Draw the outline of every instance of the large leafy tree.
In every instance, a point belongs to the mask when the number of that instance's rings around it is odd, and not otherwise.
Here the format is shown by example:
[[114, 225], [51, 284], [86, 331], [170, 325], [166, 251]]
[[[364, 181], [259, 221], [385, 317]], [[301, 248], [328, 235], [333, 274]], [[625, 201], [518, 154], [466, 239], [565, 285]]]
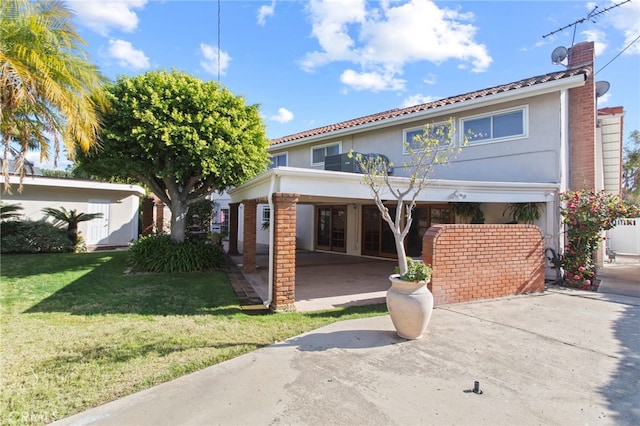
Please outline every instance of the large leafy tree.
[[622, 188], [623, 196], [629, 201], [636, 204], [640, 204], [640, 133], [638, 130], [634, 130], [629, 137], [629, 144], [625, 147], [622, 177]]
[[39, 149], [41, 158], [48, 160], [51, 147], [55, 153], [54, 164], [63, 143], [68, 157], [73, 160], [77, 146], [86, 151], [94, 143], [99, 129], [98, 110], [104, 100], [100, 87], [106, 81], [99, 71], [90, 61], [84, 50], [84, 42], [77, 32], [72, 22], [73, 13], [60, 1], [44, 0], [1, 0], [0, 5], [0, 133], [3, 146], [2, 167], [5, 178], [5, 190], [10, 189], [8, 182], [8, 158], [14, 153], [17, 170], [24, 178], [25, 156], [28, 150]]
[[266, 169], [269, 160], [266, 148], [269, 144], [257, 105], [246, 106], [243, 98], [235, 95], [215, 82], [204, 82], [185, 73], [174, 71], [153, 71], [133, 77], [124, 76], [105, 88], [112, 107], [102, 117], [104, 127], [100, 139], [100, 148], [78, 156], [78, 165], [81, 170], [97, 177], [117, 180], [131, 178], [143, 183], [171, 209], [171, 239], [176, 242], [184, 241], [188, 207], [214, 191], [223, 191], [255, 176]]

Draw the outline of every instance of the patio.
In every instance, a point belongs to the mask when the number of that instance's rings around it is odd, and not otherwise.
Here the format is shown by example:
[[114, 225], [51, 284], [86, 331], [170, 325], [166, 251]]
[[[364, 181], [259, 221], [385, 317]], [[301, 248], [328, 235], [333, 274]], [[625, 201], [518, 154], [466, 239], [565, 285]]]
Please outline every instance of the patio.
[[[296, 279], [295, 306], [298, 311], [314, 311], [339, 307], [380, 303], [384, 303], [386, 292], [390, 284], [386, 277], [392, 273], [396, 264], [395, 260], [353, 256], [322, 252], [314, 252], [299, 250], [296, 254]], [[244, 278], [251, 286], [262, 300], [268, 300], [268, 252], [266, 246], [258, 246], [256, 261], [258, 269], [257, 273], [243, 273]], [[230, 256], [236, 265], [242, 265], [242, 256]]]

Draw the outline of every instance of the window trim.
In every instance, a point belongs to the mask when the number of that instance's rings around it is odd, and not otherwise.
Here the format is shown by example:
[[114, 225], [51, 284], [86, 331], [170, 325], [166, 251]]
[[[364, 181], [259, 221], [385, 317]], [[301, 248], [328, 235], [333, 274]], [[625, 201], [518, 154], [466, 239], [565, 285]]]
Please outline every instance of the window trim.
[[[321, 162], [314, 163], [313, 160], [313, 154], [314, 150], [321, 148], [325, 148], [331, 146], [337, 145], [338, 147], [338, 153], [341, 154], [342, 152], [342, 141], [338, 141], [334, 142], [324, 144], [318, 145], [317, 145], [310, 147], [310, 161], [311, 167], [322, 166], [325, 164], [324, 160]], [[326, 149], [325, 151], [325, 158], [326, 156]]]
[[[287, 165], [289, 164], [288, 157], [288, 151], [284, 151], [286, 152], [283, 152], [275, 154], [271, 154], [270, 158], [277, 157], [284, 155], [285, 157], [286, 166], [283, 167], [289, 166]], [[273, 160], [271, 164], [270, 164], [268, 169], [273, 169], [282, 166], [273, 166]]]
[[[426, 123], [421, 126], [417, 126], [409, 128], [404, 128], [403, 131], [402, 147], [403, 155], [409, 155], [407, 148], [407, 132], [418, 131], [422, 132], [425, 126], [428, 125], [432, 127], [436, 127], [440, 125], [446, 124], [450, 121], [441, 121], [437, 122], [431, 123]], [[457, 131], [454, 131], [454, 133], [452, 136], [452, 145], [457, 145], [458, 140], [456, 135]]]
[[522, 118], [523, 132], [522, 134], [506, 136], [497, 138], [491, 138], [475, 141], [469, 140], [466, 146], [474, 146], [511, 140], [523, 139], [529, 137], [529, 109], [528, 105], [522, 105], [520, 106], [492, 111], [489, 113], [478, 114], [470, 116], [462, 117], [459, 120], [458, 128], [461, 129], [459, 142], [462, 142], [463, 138], [465, 121], [475, 120], [477, 119], [490, 117], [493, 121], [493, 116], [506, 114], [519, 111], [522, 111]]

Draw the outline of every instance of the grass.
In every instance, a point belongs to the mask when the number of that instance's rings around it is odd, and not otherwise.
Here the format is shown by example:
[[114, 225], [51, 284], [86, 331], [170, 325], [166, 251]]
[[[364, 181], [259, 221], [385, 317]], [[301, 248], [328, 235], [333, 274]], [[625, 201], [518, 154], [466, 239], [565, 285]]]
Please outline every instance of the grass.
[[224, 272], [125, 275], [127, 251], [71, 254], [3, 255], [0, 288], [0, 310], [1, 424], [44, 424], [223, 361], [336, 321], [387, 313], [383, 304], [309, 313], [249, 314], [242, 311]]

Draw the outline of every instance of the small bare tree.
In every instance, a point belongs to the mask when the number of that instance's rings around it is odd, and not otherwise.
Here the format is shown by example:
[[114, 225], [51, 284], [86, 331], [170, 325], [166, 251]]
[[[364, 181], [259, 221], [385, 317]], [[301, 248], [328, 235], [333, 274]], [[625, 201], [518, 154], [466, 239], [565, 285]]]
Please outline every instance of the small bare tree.
[[[408, 265], [404, 241], [412, 225], [412, 214], [419, 194], [429, 185], [435, 166], [447, 164], [461, 152], [462, 148], [467, 142], [467, 136], [460, 142], [456, 142], [454, 138], [455, 131], [453, 118], [443, 122], [425, 125], [421, 134], [415, 136], [413, 140], [405, 143], [405, 149], [410, 159], [401, 166], [405, 171], [405, 178], [389, 176], [393, 166], [384, 156], [356, 153], [352, 149], [349, 155], [356, 160], [364, 176], [364, 182], [370, 187], [375, 202], [383, 218], [393, 232], [398, 259], [398, 266], [400, 275], [404, 275], [408, 269]], [[388, 207], [384, 205], [384, 200], [389, 198], [388, 194], [396, 200], [396, 208], [394, 218], [390, 213]]]

